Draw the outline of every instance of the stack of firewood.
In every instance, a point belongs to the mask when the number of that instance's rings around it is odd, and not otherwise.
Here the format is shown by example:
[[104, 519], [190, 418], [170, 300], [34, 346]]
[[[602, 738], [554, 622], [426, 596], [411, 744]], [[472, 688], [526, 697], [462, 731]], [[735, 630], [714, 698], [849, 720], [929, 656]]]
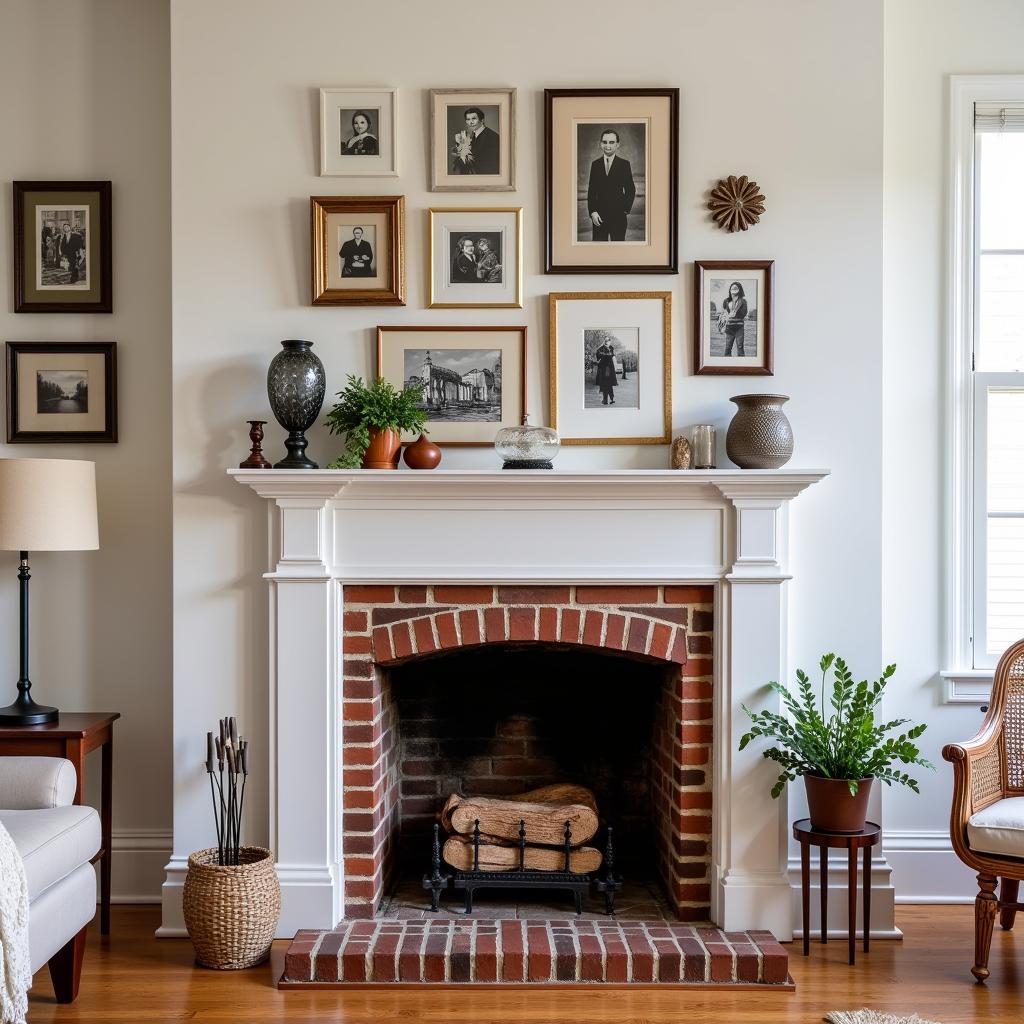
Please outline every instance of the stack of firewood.
[[450, 835], [444, 844], [442, 855], [445, 862], [461, 872], [474, 868], [474, 833], [478, 821], [480, 831], [479, 870], [488, 871], [516, 870], [520, 863], [520, 827], [525, 828], [524, 868], [545, 871], [561, 871], [565, 869], [566, 824], [571, 830], [570, 871], [582, 873], [597, 871], [603, 861], [601, 851], [583, 844], [594, 837], [598, 827], [598, 811], [593, 793], [585, 787], [568, 784], [555, 784], [505, 798], [449, 796], [441, 812], [441, 825]]

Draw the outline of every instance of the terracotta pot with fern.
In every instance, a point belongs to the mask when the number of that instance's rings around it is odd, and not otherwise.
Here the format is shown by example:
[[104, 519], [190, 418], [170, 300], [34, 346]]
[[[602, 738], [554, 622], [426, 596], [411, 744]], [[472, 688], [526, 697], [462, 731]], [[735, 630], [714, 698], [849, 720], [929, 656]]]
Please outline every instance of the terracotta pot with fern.
[[338, 401], [329, 412], [326, 419], [328, 428], [332, 434], [345, 436], [345, 447], [341, 455], [328, 466], [335, 468], [398, 469], [402, 432], [423, 432], [427, 422], [427, 413], [422, 404], [422, 386], [411, 386], [400, 391], [380, 376], [368, 385], [360, 378], [350, 374], [344, 389], [337, 394]]

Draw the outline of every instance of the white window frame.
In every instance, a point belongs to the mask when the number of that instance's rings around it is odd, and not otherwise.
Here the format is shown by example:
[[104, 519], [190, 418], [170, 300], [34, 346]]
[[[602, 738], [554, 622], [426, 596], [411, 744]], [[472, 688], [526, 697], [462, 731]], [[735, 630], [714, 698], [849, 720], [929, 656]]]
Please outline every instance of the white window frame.
[[1024, 385], [1024, 374], [973, 372], [973, 351], [978, 319], [974, 300], [977, 284], [977, 224], [975, 103], [1024, 104], [1024, 75], [950, 76], [950, 214], [948, 240], [947, 379], [946, 421], [949, 425], [946, 467], [946, 539], [945, 633], [944, 670], [939, 674], [946, 682], [946, 703], [982, 704], [989, 698], [994, 671], [991, 656], [975, 654], [973, 638], [984, 635], [986, 604], [986, 565], [979, 553], [984, 552], [987, 539], [987, 516], [975, 512], [986, 508], [985, 445], [984, 414], [989, 387]]

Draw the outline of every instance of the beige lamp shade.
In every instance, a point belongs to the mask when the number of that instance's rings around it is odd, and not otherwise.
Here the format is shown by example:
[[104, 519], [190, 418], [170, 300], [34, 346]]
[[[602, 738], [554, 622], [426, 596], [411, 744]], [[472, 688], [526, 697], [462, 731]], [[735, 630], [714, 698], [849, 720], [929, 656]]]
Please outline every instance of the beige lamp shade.
[[92, 461], [45, 459], [0, 459], [0, 549], [22, 551], [85, 550], [98, 548], [98, 536], [95, 473], [95, 465]]

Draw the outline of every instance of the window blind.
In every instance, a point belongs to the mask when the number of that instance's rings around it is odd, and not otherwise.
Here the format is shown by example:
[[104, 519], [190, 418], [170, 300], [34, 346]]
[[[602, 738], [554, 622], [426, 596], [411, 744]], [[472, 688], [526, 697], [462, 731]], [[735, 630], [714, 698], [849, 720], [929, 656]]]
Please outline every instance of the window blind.
[[975, 127], [977, 131], [994, 132], [1024, 132], [1024, 104], [975, 103]]

